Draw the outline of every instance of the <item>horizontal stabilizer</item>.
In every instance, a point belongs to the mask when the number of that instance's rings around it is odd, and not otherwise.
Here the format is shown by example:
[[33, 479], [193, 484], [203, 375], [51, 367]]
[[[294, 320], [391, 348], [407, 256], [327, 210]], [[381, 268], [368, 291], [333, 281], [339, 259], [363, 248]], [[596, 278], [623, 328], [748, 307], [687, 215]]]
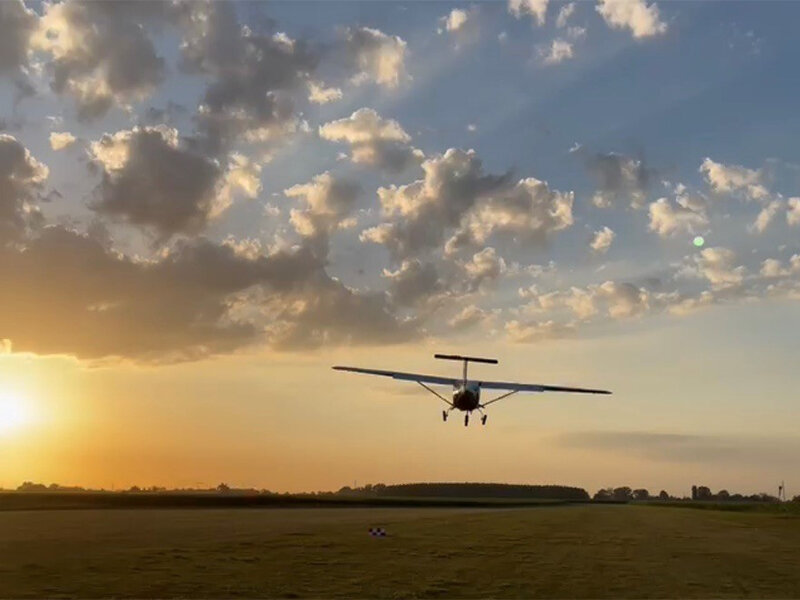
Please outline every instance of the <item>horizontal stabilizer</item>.
[[435, 354], [434, 358], [438, 359], [453, 360], [491, 364], [498, 364], [498, 360], [489, 358], [470, 357], [457, 355]]

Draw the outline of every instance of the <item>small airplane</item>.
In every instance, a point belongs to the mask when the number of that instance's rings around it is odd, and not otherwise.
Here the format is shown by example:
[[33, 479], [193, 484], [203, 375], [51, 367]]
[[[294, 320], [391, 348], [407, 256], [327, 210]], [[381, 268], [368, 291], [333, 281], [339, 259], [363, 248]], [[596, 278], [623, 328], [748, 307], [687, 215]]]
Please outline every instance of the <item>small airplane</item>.
[[[467, 374], [469, 362], [492, 364], [499, 364], [497, 359], [471, 357], [456, 355], [435, 354], [434, 358], [438, 359], [463, 361], [463, 378], [452, 378], [419, 374], [344, 366], [331, 367], [335, 370], [390, 377], [397, 380], [415, 382], [450, 406], [441, 413], [445, 422], [450, 412], [455, 409], [465, 412], [464, 425], [468, 426], [470, 414], [476, 409], [481, 413], [481, 424], [486, 425], [487, 416], [482, 410], [489, 405], [520, 392], [565, 392], [599, 394], [612, 394], [607, 390], [506, 382], [469, 380]], [[483, 403], [480, 402], [481, 389], [507, 390], [507, 393]], [[426, 384], [453, 386], [452, 402]]]

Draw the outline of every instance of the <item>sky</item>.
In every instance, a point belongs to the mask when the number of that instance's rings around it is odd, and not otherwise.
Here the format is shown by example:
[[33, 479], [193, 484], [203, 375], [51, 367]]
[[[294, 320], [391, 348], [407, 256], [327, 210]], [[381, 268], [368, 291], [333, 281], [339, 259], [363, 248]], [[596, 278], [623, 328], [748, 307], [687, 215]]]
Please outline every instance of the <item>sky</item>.
[[[422, 481], [488, 481], [601, 487], [627, 485], [684, 496], [694, 484], [749, 493], [774, 492], [784, 479], [788, 495], [799, 494], [800, 418], [796, 397], [800, 278], [800, 132], [797, 22], [800, 5], [790, 2], [648, 2], [644, 0], [459, 2], [11, 2], [0, 3], [0, 487], [15, 487], [26, 480], [118, 489], [131, 486], [204, 487], [220, 484], [283, 491], [335, 490], [344, 485]], [[441, 420], [442, 403], [415, 385], [334, 372], [335, 364], [449, 375], [459, 366], [432, 360], [435, 352], [497, 357], [499, 366], [473, 365], [476, 378], [613, 389], [613, 396], [517, 395], [491, 406], [486, 427]]]

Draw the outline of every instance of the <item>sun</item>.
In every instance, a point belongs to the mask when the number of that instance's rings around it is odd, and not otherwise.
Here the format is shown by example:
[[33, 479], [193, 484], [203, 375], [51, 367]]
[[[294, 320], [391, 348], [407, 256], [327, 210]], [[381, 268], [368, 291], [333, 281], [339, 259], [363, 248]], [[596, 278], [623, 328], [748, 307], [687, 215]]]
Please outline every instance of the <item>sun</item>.
[[21, 428], [27, 424], [32, 420], [32, 412], [28, 403], [18, 394], [6, 391], [0, 391], [0, 435], [6, 434]]

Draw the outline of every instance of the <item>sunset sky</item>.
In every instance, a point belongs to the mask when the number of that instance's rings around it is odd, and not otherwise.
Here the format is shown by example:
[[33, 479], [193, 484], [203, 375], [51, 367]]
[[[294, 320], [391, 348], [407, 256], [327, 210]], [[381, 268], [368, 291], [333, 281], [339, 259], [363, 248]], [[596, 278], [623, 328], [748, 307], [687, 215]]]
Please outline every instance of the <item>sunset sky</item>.
[[[694, 483], [743, 492], [775, 491], [783, 478], [789, 495], [800, 494], [800, 421], [797, 357], [800, 349], [800, 78], [799, 3], [510, 0], [506, 2], [28, 3], [0, 2], [0, 487], [15, 487], [26, 480], [98, 487], [232, 485], [291, 491], [336, 489], [354, 482], [471, 481], [641, 487], [684, 495]], [[519, 395], [490, 407], [487, 427], [440, 420], [442, 404], [417, 386], [331, 371], [334, 363], [453, 376], [460, 366], [432, 360], [434, 351], [496, 357], [501, 364], [472, 367], [480, 378], [608, 388], [613, 396]]]

